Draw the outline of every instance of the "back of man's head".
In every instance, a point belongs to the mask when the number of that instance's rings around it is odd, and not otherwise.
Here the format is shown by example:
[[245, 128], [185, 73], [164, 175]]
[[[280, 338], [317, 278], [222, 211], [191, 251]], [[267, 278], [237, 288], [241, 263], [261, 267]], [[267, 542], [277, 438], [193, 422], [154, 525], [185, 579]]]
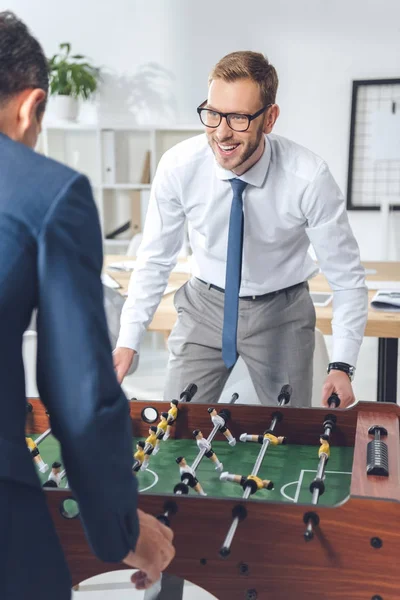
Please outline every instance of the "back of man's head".
[[[25, 24], [9, 11], [0, 12], [0, 125], [1, 118], [12, 103], [16, 102], [14, 114], [18, 114], [21, 108], [27, 109], [31, 108], [32, 116], [40, 121], [45, 108], [49, 84], [48, 71], [48, 63], [40, 44], [31, 34]], [[26, 106], [21, 105], [27, 100], [31, 103]], [[4, 124], [0, 129], [5, 130]], [[15, 138], [22, 137], [17, 134]]]

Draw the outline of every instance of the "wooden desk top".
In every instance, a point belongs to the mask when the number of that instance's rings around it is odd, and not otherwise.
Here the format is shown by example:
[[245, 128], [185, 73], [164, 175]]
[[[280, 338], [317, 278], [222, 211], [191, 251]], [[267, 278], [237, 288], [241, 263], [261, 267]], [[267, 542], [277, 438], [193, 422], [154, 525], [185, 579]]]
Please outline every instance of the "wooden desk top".
[[[369, 307], [368, 318], [365, 335], [369, 337], [400, 338], [400, 312], [387, 312], [377, 311]], [[148, 330], [167, 332], [171, 331], [176, 319], [176, 313], [173, 303], [174, 292], [163, 297]], [[400, 281], [400, 262], [362, 262], [367, 271], [367, 280], [374, 281]], [[329, 335], [333, 332], [331, 328], [332, 310], [332, 303], [326, 307], [316, 307], [317, 327], [325, 334]], [[123, 287], [119, 290], [122, 294], [127, 292], [131, 272], [112, 271], [107, 272]], [[311, 291], [331, 291], [324, 275], [320, 273], [309, 281]], [[191, 275], [185, 273], [172, 273], [168, 284], [176, 289], [185, 283]], [[104, 260], [105, 270], [110, 263], [120, 261], [133, 260], [123, 255], [107, 255]], [[370, 302], [376, 292], [371, 290], [368, 297]], [[369, 274], [368, 270], [376, 270], [375, 274]]]

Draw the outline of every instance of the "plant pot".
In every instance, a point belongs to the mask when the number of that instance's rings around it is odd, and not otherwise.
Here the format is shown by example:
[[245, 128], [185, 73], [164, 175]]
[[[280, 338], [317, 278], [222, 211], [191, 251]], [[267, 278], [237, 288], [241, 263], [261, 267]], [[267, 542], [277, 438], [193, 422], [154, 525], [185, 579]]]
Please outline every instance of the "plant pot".
[[70, 96], [60, 95], [56, 95], [52, 97], [52, 112], [55, 118], [59, 120], [75, 121], [77, 119], [78, 111], [78, 101], [74, 98]]

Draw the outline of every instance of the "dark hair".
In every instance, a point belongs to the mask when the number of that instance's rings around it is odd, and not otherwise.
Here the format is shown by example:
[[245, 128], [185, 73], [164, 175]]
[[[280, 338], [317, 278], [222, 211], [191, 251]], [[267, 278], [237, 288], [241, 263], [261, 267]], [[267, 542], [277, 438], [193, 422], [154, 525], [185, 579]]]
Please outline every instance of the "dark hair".
[[170, 402], [176, 406], [178, 405], [178, 400], [173, 400]]
[[197, 436], [200, 432], [200, 430], [194, 430], [193, 433], [194, 436]]
[[[2, 11], [0, 17], [0, 108], [10, 100], [15, 95], [27, 89], [34, 89], [39, 88], [48, 93], [49, 79], [48, 63], [40, 44], [31, 34], [25, 24], [9, 11]], [[37, 116], [41, 115], [45, 109], [46, 101], [42, 101], [37, 109]]]
[[154, 432], [155, 432], [157, 431], [157, 427], [155, 426], [150, 426], [150, 427], [149, 429]]
[[139, 447], [144, 448], [145, 446], [145, 442], [143, 441], [139, 441], [137, 444]]
[[57, 483], [53, 480], [49, 480], [45, 482], [44, 482], [42, 486], [44, 488], [58, 488], [58, 487]]
[[168, 416], [168, 412], [161, 412], [161, 416], [165, 418], [168, 418], [169, 414]]
[[57, 461], [56, 461], [52, 463], [52, 468], [59, 468], [61, 467], [61, 463]]

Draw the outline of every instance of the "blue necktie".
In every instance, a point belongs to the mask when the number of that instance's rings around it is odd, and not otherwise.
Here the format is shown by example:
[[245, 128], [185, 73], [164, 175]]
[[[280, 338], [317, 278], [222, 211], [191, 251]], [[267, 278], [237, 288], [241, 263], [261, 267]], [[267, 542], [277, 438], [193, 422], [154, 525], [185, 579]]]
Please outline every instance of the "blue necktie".
[[235, 178], [230, 180], [233, 192], [233, 195], [229, 225], [226, 276], [224, 306], [224, 317], [222, 339], [222, 357], [227, 368], [231, 368], [236, 362], [237, 358], [237, 346], [236, 348], [239, 294], [241, 279], [243, 237], [243, 202], [242, 195], [247, 183]]

